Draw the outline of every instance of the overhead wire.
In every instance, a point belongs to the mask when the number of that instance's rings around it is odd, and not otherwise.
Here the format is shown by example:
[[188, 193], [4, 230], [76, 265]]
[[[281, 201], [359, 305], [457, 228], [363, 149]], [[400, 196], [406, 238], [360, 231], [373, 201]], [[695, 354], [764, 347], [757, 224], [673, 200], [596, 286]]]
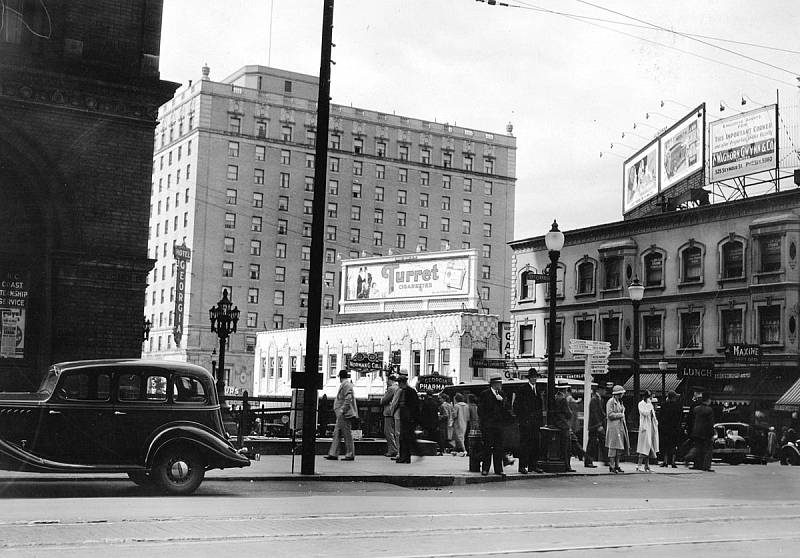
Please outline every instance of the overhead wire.
[[672, 30], [664, 27], [626, 14], [585, 0], [573, 0], [579, 3], [612, 13], [620, 16], [649, 26], [655, 29], [683, 37], [700, 43], [710, 47], [718, 49], [733, 55], [741, 57], [753, 62], [764, 65], [782, 72], [788, 73], [794, 77], [800, 75], [800, 72], [790, 70], [750, 56], [734, 50], [723, 47], [678, 31]]
[[512, 7], [550, 13], [561, 16], [616, 33], [679, 52], [717, 64], [732, 68], [736, 70], [785, 85], [795, 87], [794, 83], [787, 82], [775, 77], [763, 74], [743, 67], [706, 56], [657, 41], [609, 27], [587, 20], [586, 17], [548, 10], [528, 4], [523, 0], [515, 0], [524, 5], [512, 5], [508, 7]]

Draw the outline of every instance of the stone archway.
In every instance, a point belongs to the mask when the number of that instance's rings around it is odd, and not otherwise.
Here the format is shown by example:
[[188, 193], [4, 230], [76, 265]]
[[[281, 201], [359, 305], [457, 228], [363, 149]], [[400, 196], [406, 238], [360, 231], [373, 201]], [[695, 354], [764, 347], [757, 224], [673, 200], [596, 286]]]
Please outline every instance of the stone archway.
[[55, 246], [76, 241], [72, 227], [63, 227], [64, 215], [69, 214], [69, 206], [57, 190], [58, 178], [50, 172], [55, 166], [41, 156], [43, 149], [14, 124], [0, 116], [0, 230], [0, 391], [25, 391], [34, 389], [50, 363], [52, 337], [52, 254]]

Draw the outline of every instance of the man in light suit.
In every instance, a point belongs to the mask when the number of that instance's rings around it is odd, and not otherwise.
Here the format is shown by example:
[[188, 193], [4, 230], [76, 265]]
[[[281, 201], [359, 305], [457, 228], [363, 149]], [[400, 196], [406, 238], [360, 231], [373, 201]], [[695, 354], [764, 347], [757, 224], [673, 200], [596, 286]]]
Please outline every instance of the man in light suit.
[[328, 454], [324, 458], [330, 460], [338, 460], [340, 438], [343, 434], [345, 441], [345, 447], [346, 451], [344, 461], [354, 461], [354, 444], [352, 436], [352, 421], [358, 418], [358, 412], [355, 399], [353, 384], [349, 381], [350, 375], [348, 370], [340, 370], [339, 374], [340, 382], [340, 386], [334, 401], [333, 407], [336, 419], [332, 442]]
[[384, 433], [387, 444], [387, 450], [385, 454], [386, 457], [396, 457], [398, 453], [397, 436], [397, 432], [392, 405], [395, 394], [399, 389], [396, 382], [397, 376], [392, 373], [387, 377], [387, 388], [385, 393], [381, 400], [381, 404], [383, 407]]

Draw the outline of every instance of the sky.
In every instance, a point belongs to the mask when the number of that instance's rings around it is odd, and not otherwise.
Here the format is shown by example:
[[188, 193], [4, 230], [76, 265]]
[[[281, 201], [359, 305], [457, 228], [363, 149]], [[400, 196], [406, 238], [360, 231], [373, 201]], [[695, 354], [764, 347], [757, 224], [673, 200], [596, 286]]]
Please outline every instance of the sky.
[[[775, 102], [777, 95], [786, 118], [796, 118], [799, 93], [800, 45], [796, 40], [800, 11], [795, 0], [760, 2], [749, 0], [507, 0], [508, 7], [471, 0], [335, 0], [331, 96], [334, 103], [442, 122], [503, 135], [510, 121], [517, 141], [517, 171], [514, 239], [543, 235], [555, 218], [563, 231], [622, 220], [622, 163], [656, 135], [705, 101], [709, 121]], [[204, 62], [209, 64], [212, 80], [221, 80], [243, 65], [259, 64], [314, 75], [319, 74], [322, 0], [164, 0], [160, 69], [162, 79], [182, 83], [199, 79]], [[794, 134], [781, 142], [783, 166], [795, 167], [799, 158], [789, 153], [800, 141]]]

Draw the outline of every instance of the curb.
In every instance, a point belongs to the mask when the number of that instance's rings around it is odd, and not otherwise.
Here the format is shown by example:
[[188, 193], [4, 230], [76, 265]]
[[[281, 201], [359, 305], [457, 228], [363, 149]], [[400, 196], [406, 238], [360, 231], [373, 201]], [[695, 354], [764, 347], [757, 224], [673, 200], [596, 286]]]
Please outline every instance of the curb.
[[[559, 478], [598, 477], [608, 477], [619, 478], [619, 476], [600, 473], [551, 473], [524, 475], [512, 473], [503, 477], [493, 474], [486, 476], [478, 475], [409, 475], [405, 476], [376, 474], [370, 475], [335, 474], [331, 475], [320, 474], [304, 475], [297, 474], [267, 475], [207, 476], [205, 482], [284, 482], [289, 481], [300, 482], [383, 483], [408, 488], [431, 488], [529, 480], [541, 480]], [[99, 476], [77, 475], [61, 477], [26, 475], [18, 477], [0, 476], [0, 483], [29, 482], [41, 483], [74, 482], [131, 482], [126, 476]], [[691, 474], [696, 474], [689, 471], [677, 471], [664, 474], [669, 476]], [[635, 475], [632, 471], [629, 475]]]

